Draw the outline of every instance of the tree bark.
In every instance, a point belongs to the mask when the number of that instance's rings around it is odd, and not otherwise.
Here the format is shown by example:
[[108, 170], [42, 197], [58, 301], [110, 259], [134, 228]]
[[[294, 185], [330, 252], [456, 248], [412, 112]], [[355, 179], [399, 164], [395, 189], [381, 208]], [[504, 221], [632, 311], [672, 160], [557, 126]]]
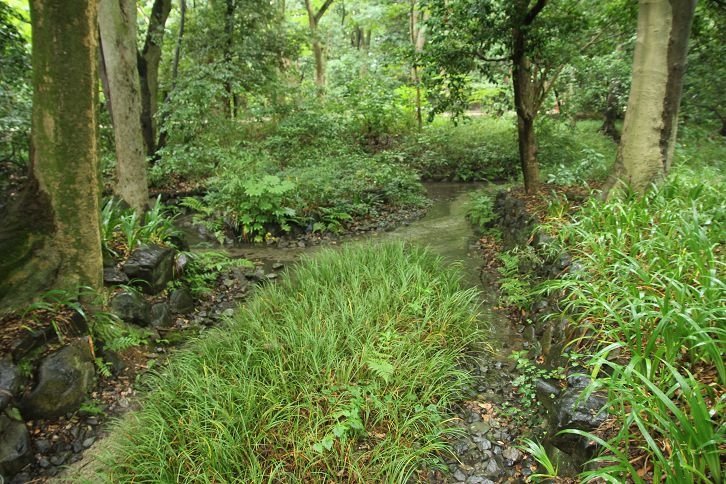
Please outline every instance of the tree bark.
[[525, 35], [521, 28], [515, 28], [513, 34], [514, 46], [513, 51], [513, 86], [515, 106], [517, 117], [519, 154], [521, 167], [524, 180], [525, 192], [529, 194], [535, 192], [539, 184], [539, 171], [538, 167], [536, 138], [534, 130], [534, 121], [537, 111], [534, 96], [534, 87], [531, 76], [531, 64], [526, 55], [525, 46]]
[[[172, 64], [171, 79], [170, 86], [164, 97], [165, 103], [169, 102], [171, 94], [175, 88], [178, 75], [178, 71], [182, 48], [185, 29], [186, 15], [186, 0], [180, 0], [180, 19], [179, 28], [175, 45], [174, 54]], [[163, 111], [158, 123], [162, 128], [159, 133], [157, 147], [157, 151], [165, 147], [168, 139], [168, 132], [164, 129], [164, 125], [168, 116], [168, 111]]]
[[606, 99], [606, 104], [603, 116], [603, 123], [600, 129], [601, 132], [612, 139], [615, 143], [619, 143], [621, 136], [615, 124], [618, 117], [618, 109], [616, 92], [614, 82], [613, 80], [608, 87], [608, 93]]
[[112, 114], [117, 163], [116, 167], [117, 179], [114, 189], [115, 193], [140, 215], [147, 209], [149, 199], [145, 152], [141, 126], [141, 107], [140, 86], [137, 68], [136, 31], [136, 0], [100, 0], [98, 8], [98, 21], [105, 69], [108, 80], [109, 92], [113, 107]]
[[326, 0], [317, 12], [315, 11], [311, 0], [304, 0], [305, 5], [308, 16], [308, 21], [312, 39], [311, 43], [315, 66], [315, 82], [320, 94], [324, 93], [326, 85], [326, 75], [324, 47], [320, 37], [318, 27], [321, 19], [334, 0]]
[[[410, 0], [410, 38], [416, 55], [420, 54], [423, 50], [426, 38], [424, 29], [421, 25], [421, 21], [425, 23], [427, 19], [426, 13], [421, 13], [417, 6], [418, 0]], [[416, 93], [415, 98], [415, 104], [417, 128], [420, 132], [423, 126], [422, 105], [421, 80], [418, 65], [414, 64], [412, 67], [412, 80], [414, 84]]]
[[75, 290], [82, 284], [98, 290], [102, 284], [102, 262], [100, 232], [100, 183], [97, 150], [97, 4], [81, 0], [31, 0], [32, 54], [33, 74], [32, 145], [29, 172], [29, 182], [22, 197], [5, 220], [0, 232], [0, 307], [11, 308], [25, 303], [39, 292], [53, 288]]
[[512, 41], [512, 77], [515, 107], [518, 120], [518, 142], [521, 168], [524, 179], [525, 192], [529, 194], [535, 192], [539, 185], [539, 173], [536, 138], [534, 128], [534, 122], [541, 103], [549, 90], [536, 83], [533, 74], [533, 65], [527, 54], [527, 31], [546, 5], [549, 0], [537, 0], [533, 6], [529, 6], [530, 0], [516, 0], [512, 6], [513, 10]]
[[625, 183], [640, 194], [654, 183], [663, 179], [670, 169], [677, 131], [677, 120], [685, 71], [688, 39], [695, 9], [696, 0], [640, 0], [639, 7], [637, 37], [633, 64], [632, 85], [614, 171], [603, 192], [607, 197], [615, 187]]
[[153, 6], [143, 48], [137, 59], [141, 90], [142, 105], [141, 122], [146, 154], [153, 157], [157, 148], [156, 142], [157, 138], [157, 126], [156, 115], [158, 111], [158, 88], [159, 66], [161, 58], [165, 25], [171, 9], [171, 0], [155, 0]]
[[[226, 0], [225, 19], [225, 33], [226, 39], [225, 43], [224, 56], [225, 63], [229, 66], [232, 62], [232, 53], [234, 42], [234, 18], [236, 5], [234, 0]], [[234, 88], [232, 80], [228, 78], [225, 82], [225, 87], [226, 97], [224, 106], [226, 114], [232, 119], [236, 116], [236, 101], [234, 93]]]

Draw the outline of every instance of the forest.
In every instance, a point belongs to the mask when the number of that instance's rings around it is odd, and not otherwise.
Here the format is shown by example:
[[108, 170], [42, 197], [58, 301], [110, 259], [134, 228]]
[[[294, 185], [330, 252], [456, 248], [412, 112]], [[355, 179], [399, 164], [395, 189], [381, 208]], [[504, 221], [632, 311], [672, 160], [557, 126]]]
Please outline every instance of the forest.
[[0, 483], [230, 482], [433, 483], [722, 483], [726, 467], [726, 290], [724, 164], [726, 157], [726, 1], [715, 0], [1, 0], [0, 5]]

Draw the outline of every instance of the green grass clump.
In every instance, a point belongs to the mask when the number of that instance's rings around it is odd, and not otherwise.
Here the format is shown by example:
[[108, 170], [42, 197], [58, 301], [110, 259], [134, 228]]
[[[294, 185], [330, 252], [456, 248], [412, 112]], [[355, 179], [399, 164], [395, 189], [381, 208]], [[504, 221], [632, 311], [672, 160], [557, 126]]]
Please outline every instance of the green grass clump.
[[454, 431], [446, 423], [450, 403], [460, 397], [469, 376], [459, 367], [468, 343], [477, 337], [474, 290], [460, 290], [459, 276], [426, 251], [397, 243], [328, 250], [302, 262], [291, 276], [263, 290], [226, 325], [180, 351], [152, 383], [140, 409], [117, 427], [109, 457], [109, 478], [115, 482], [316, 482], [328, 479], [340, 482], [405, 482], [424, 467], [438, 467], [446, 433]]
[[544, 287], [549, 291], [565, 291], [564, 310], [577, 318], [580, 330], [572, 344], [591, 355], [590, 368], [593, 375], [601, 378], [596, 384], [609, 393], [610, 412], [618, 418], [616, 428], [599, 439], [605, 451], [596, 459], [594, 469], [583, 474], [586, 480], [602, 478], [616, 483], [628, 479], [634, 482], [721, 482], [723, 478], [722, 455], [725, 444], [726, 374], [723, 357], [726, 344], [726, 285], [724, 279], [723, 241], [726, 209], [722, 191], [723, 176], [707, 166], [694, 171], [681, 167], [668, 181], [643, 196], [633, 195], [605, 203], [593, 199], [569, 224], [556, 228], [563, 242], [568, 245], [581, 269]]

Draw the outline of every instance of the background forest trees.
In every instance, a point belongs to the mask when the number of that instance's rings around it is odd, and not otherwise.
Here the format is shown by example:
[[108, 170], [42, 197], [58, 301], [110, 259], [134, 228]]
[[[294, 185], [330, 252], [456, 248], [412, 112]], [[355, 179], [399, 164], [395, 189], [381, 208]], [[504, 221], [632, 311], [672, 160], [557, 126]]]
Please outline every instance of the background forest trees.
[[[103, 58], [101, 77], [105, 95], [100, 111], [102, 191], [117, 194], [141, 214], [148, 201], [148, 187], [207, 193], [199, 208], [209, 226], [252, 241], [297, 228], [322, 227], [339, 229], [352, 217], [370, 216], [382, 207], [420, 203], [420, 186], [415, 179], [494, 180], [519, 175], [530, 192], [542, 181], [570, 183], [604, 175], [615, 158], [613, 145], [590, 129], [587, 119], [602, 120], [602, 131], [617, 141], [632, 71], [631, 55], [636, 44], [636, 8], [624, 0], [595, 1], [401, 0], [279, 0], [172, 1], [156, 0], [140, 4], [101, 2], [99, 23]], [[4, 161], [36, 169], [27, 147], [30, 128], [29, 31], [23, 2], [0, 6], [2, 62], [0, 101], [0, 154]], [[721, 110], [726, 56], [720, 55], [724, 9], [720, 1], [704, 2], [695, 13], [694, 44], [689, 60], [693, 74], [685, 77], [684, 113], [723, 135], [725, 118]], [[636, 113], [640, 103], [632, 97], [627, 113]], [[646, 187], [653, 177], [647, 176], [636, 185]]]

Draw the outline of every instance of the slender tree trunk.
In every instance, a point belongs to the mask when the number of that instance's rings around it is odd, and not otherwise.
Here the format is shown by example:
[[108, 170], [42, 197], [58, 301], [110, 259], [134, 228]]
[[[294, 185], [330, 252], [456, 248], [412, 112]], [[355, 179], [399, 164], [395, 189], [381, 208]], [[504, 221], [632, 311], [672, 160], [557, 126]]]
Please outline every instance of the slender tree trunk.
[[171, 0], [154, 0], [143, 48], [137, 59], [141, 90], [142, 105], [141, 122], [146, 154], [153, 157], [157, 148], [156, 142], [157, 138], [157, 124], [156, 115], [158, 111], [158, 78], [165, 27], [171, 8]]
[[[104, 54], [103, 49], [99, 41], [99, 48], [98, 71], [105, 102], [105, 106], [108, 113], [111, 118], [111, 122], [113, 123], [113, 118], [111, 97], [109, 84], [108, 77], [106, 69], [106, 62]], [[99, 32], [99, 39], [100, 37], [100, 30]]]
[[[325, 59], [323, 46], [321, 41], [316, 37], [312, 42], [312, 47], [315, 66], [315, 83], [322, 92], [325, 89], [327, 80], [326, 76]], [[317, 37], [317, 27], [315, 27], [315, 34]]]
[[[186, 16], [186, 0], [180, 0], [180, 19], [179, 28], [175, 45], [174, 54], [172, 65], [170, 88], [164, 96], [165, 103], [169, 102], [171, 94], [175, 88], [178, 75], [178, 71], [182, 48], [185, 28]], [[167, 145], [168, 133], [164, 127], [167, 117], [168, 111], [164, 111], [157, 124], [161, 127], [159, 134], [157, 146], [158, 151]]]
[[[226, 39], [225, 43], [224, 56], [225, 61], [229, 66], [232, 62], [232, 53], [234, 41], [234, 18], [236, 5], [234, 0], [226, 0], [225, 21], [225, 33]], [[225, 81], [225, 90], [226, 94], [225, 105], [225, 111], [230, 118], [234, 118], [236, 114], [236, 107], [233, 82], [231, 78]]]
[[136, 33], [136, 0], [99, 0], [98, 18], [104, 63], [111, 99], [113, 103], [112, 114], [117, 162], [116, 167], [117, 177], [114, 192], [140, 215], [147, 209], [149, 197], [146, 170], [146, 160], [141, 125], [141, 106], [140, 87], [137, 68]]
[[669, 171], [677, 132], [677, 120], [687, 56], [687, 46], [696, 0], [640, 0], [639, 7], [637, 39], [633, 64], [632, 85], [625, 118], [621, 142], [618, 151], [613, 175], [605, 187], [604, 196], [608, 195], [611, 188], [622, 183], [629, 184], [636, 192], [644, 192], [651, 184], [664, 178]]
[[102, 282], [102, 264], [100, 230], [100, 184], [97, 151], [97, 3], [80, 0], [31, 0], [33, 83], [32, 142], [29, 172], [29, 183], [24, 194], [0, 228], [0, 307], [12, 307], [25, 302], [41, 291], [52, 288], [73, 290], [82, 285], [100, 289]]
[[513, 84], [514, 98], [518, 121], [518, 134], [520, 162], [524, 179], [525, 193], [533, 193], [539, 187], [539, 170], [537, 156], [537, 147], [534, 126], [537, 109], [534, 86], [531, 73], [532, 65], [526, 55], [525, 44], [526, 40], [524, 32], [520, 28], [515, 28], [513, 34], [514, 45], [513, 50]]
[[[410, 0], [410, 34], [415, 54], [422, 53], [425, 43], [425, 32], [419, 21], [419, 16], [425, 24], [428, 15], [423, 14], [416, 8], [418, 0]], [[417, 127], [420, 132], [423, 126], [422, 105], [421, 80], [418, 65], [414, 64], [412, 68], [412, 80], [414, 84], [416, 93], [415, 98], [415, 103]]]
[[615, 124], [618, 117], [618, 112], [617, 99], [614, 81], [608, 85], [608, 93], [606, 99], [606, 104], [603, 116], [603, 123], [600, 129], [601, 132], [612, 139], [618, 144], [620, 141], [620, 134]]
[[311, 0], [304, 0], [305, 5], [308, 16], [309, 27], [312, 39], [311, 42], [315, 66], [315, 81], [319, 94], [323, 95], [326, 85], [326, 79], [325, 56], [324, 48], [319, 31], [319, 23], [321, 19], [334, 0], [326, 0], [316, 13]]

